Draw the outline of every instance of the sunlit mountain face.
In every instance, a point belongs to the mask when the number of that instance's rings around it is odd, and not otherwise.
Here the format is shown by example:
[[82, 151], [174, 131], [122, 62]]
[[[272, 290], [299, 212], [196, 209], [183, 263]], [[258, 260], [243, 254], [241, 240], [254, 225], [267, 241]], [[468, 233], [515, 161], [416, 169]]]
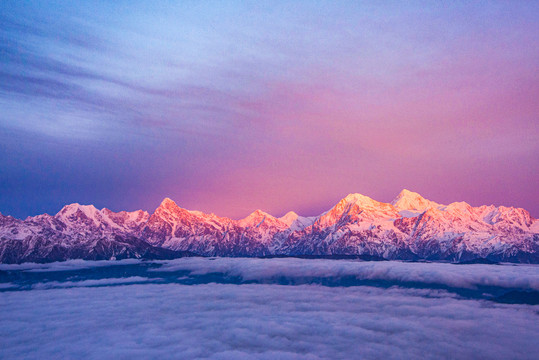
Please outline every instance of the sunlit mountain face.
[[539, 263], [539, 220], [535, 219], [525, 209], [489, 206], [473, 207], [463, 201], [444, 205], [426, 199], [417, 193], [405, 189], [390, 203], [382, 203], [360, 194], [349, 194], [326, 212], [314, 217], [302, 217], [291, 211], [279, 219], [259, 209], [243, 219], [237, 220], [182, 208], [167, 197], [151, 215], [144, 211], [124, 212], [115, 213], [107, 209], [99, 210], [91, 205], [70, 204], [53, 216], [45, 214], [23, 220], [0, 215], [1, 262], [16, 263], [28, 261], [54, 261], [72, 259], [174, 258], [185, 256], [230, 256], [235, 257], [300, 256], [331, 257], [354, 256], [377, 260], [424, 260], [457, 262], [500, 261]]

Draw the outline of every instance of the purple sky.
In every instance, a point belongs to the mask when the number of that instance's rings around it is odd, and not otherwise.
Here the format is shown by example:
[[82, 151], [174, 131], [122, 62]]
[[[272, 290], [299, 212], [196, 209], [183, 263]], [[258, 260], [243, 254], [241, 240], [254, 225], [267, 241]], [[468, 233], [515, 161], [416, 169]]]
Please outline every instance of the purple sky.
[[326, 210], [348, 193], [359, 192], [381, 201], [390, 201], [405, 187], [439, 203], [464, 200], [473, 205], [491, 204], [524, 207], [539, 218], [539, 2], [399, 2], [247, 2], [143, 2], [129, 1], [81, 3], [1, 1], [0, 12], [0, 212], [19, 217], [57, 211], [68, 202], [90, 203], [115, 210], [154, 209], [165, 196], [174, 199], [181, 206], [239, 219], [258, 208], [279, 216], [292, 209], [303, 215], [314, 215]]

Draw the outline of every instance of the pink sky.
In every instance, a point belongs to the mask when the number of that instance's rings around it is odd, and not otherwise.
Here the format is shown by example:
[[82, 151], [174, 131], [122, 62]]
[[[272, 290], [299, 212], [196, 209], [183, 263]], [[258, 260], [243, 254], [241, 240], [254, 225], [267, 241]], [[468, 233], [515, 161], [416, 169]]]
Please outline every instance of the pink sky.
[[164, 197], [171, 197], [181, 206], [239, 219], [258, 208], [279, 216], [292, 209], [303, 215], [317, 215], [351, 192], [358, 192], [387, 203], [405, 187], [439, 203], [465, 201], [473, 205], [489, 204], [524, 207], [538, 218], [539, 138], [539, 10], [536, 2], [495, 2], [456, 4], [413, 2], [406, 5], [317, 2], [237, 4], [181, 4], [164, 7], [135, 2], [87, 5], [58, 3], [49, 4], [8, 2], [0, 18], [5, 41], [1, 47], [3, 70], [0, 76], [0, 158], [1, 212], [21, 217], [46, 212], [53, 213], [69, 202], [90, 203], [115, 210], [154, 209]]

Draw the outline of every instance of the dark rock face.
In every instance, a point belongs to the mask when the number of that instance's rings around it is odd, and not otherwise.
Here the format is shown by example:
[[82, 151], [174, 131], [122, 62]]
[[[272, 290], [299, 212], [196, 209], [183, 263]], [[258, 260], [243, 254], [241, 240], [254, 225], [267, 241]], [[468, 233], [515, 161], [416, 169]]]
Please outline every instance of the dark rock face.
[[171, 199], [165, 199], [152, 215], [142, 211], [116, 213], [106, 209], [99, 210], [90, 205], [70, 204], [53, 216], [45, 214], [21, 220], [0, 214], [0, 262], [7, 263], [59, 261], [70, 259], [86, 259], [91, 260], [137, 258], [165, 259], [191, 255], [214, 256], [349, 256], [361, 258], [464, 262], [499, 261], [539, 263], [539, 222], [524, 209], [488, 206], [472, 207], [466, 203], [438, 204], [423, 198], [418, 194], [403, 190], [391, 204], [378, 202], [360, 194], [350, 194], [328, 211], [317, 217], [305, 218], [291, 212], [278, 219], [259, 210], [240, 221], [180, 208]]

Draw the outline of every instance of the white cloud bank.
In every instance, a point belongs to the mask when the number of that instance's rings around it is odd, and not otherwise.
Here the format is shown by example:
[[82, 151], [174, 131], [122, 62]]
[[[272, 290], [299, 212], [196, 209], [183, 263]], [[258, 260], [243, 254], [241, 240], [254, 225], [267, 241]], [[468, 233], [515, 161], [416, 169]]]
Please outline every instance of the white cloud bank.
[[369, 262], [348, 260], [331, 260], [287, 258], [264, 259], [250, 258], [182, 258], [163, 262], [163, 266], [150, 270], [159, 272], [166, 271], [180, 271], [185, 270], [194, 275], [201, 275], [213, 273], [220, 273], [240, 278], [245, 281], [253, 281], [273, 283], [281, 279], [287, 279], [296, 283], [305, 283], [312, 279], [320, 279], [352, 277], [358, 280], [375, 280], [407, 283], [418, 283], [468, 289], [474, 289], [480, 286], [493, 286], [503, 288], [539, 291], [539, 265], [490, 265], [482, 264], [460, 265], [441, 263], [416, 263], [393, 261], [373, 261]]
[[0, 271], [18, 271], [41, 272], [48, 272], [69, 271], [94, 268], [99, 267], [107, 267], [113, 265], [132, 265], [141, 263], [141, 260], [135, 259], [126, 259], [110, 261], [96, 261], [76, 259], [77, 260], [71, 260], [58, 262], [44, 263], [33, 263], [11, 264], [0, 264]]
[[138, 284], [110, 287], [78, 287], [63, 289], [0, 292], [0, 358], [19, 359], [69, 358], [92, 359], [129, 359], [133, 358], [188, 359], [404, 359], [507, 359], [512, 358], [533, 359], [539, 351], [539, 307], [526, 305], [502, 305], [480, 300], [464, 300], [440, 290], [360, 287], [328, 287], [313, 285], [288, 286], [257, 284], [248, 285], [210, 284], [189, 286], [174, 284]]
[[151, 279], [143, 277], [137, 276], [130, 276], [132, 277], [116, 278], [92, 279], [77, 281], [66, 281], [60, 282], [56, 281], [42, 282], [36, 284], [32, 286], [32, 289], [40, 290], [49, 289], [59, 288], [82, 287], [108, 286], [117, 285], [135, 284], [153, 282], [158, 282], [162, 280], [162, 279], [155, 278]]
[[[481, 294], [486, 286], [504, 290], [539, 290], [539, 265], [458, 265], [433, 263], [379, 262], [335, 260], [216, 258], [183, 258], [169, 261], [144, 262], [137, 260], [115, 261], [76, 261], [46, 264], [0, 265], [0, 354], [0, 359], [34, 359], [57, 358], [106, 359], [154, 358], [169, 359], [353, 359], [477, 359], [534, 359], [539, 351], [539, 306], [499, 304], [481, 299], [467, 299], [441, 289], [445, 287], [469, 289], [475, 294]], [[347, 283], [347, 279], [380, 281], [405, 287], [334, 286]], [[218, 279], [229, 284], [202, 283], [214, 280], [211, 274], [219, 274]], [[199, 285], [183, 285], [182, 280]], [[257, 282], [257, 284], [234, 284], [243, 282]], [[333, 286], [319, 286], [326, 281]], [[295, 286], [279, 285], [280, 281]], [[111, 268], [117, 265], [134, 265]]]

